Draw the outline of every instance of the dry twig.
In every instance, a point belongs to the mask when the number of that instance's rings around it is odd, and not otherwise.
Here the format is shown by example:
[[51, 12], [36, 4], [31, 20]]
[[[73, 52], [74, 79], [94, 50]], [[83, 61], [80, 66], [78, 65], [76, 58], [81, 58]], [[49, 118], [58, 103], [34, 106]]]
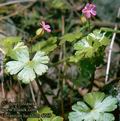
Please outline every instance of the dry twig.
[[[116, 33], [114, 31], [113, 35], [110, 45], [110, 47], [108, 57], [107, 66], [105, 79], [105, 83], [107, 83], [109, 78], [109, 73], [111, 60], [112, 51], [114, 42], [115, 41]], [[116, 31], [118, 28], [117, 24], [116, 23], [114, 30]], [[119, 17], [120, 15], [120, 8], [119, 8], [117, 17]]]

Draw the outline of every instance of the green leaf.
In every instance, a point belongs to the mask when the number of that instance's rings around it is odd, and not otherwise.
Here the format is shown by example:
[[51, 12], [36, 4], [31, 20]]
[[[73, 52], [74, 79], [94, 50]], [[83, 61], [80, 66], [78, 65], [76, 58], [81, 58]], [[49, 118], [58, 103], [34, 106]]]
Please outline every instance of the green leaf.
[[3, 39], [3, 43], [2, 41], [3, 46], [8, 46], [9, 47], [13, 46], [19, 42], [21, 41], [21, 37], [5, 37], [7, 38]]
[[[92, 46], [92, 43], [93, 43], [93, 47], [97, 48], [104, 45], [105, 46], [108, 45], [109, 42], [109, 39], [107, 37], [105, 37], [105, 33], [100, 33], [100, 31], [98, 30], [93, 31], [93, 33], [91, 33], [87, 36], [87, 41], [90, 42]], [[94, 43], [93, 42], [94, 42]]]
[[[27, 46], [25, 46], [23, 42], [19, 42], [19, 44], [18, 42], [16, 46], [14, 46], [14, 48], [10, 51], [9, 55], [12, 59], [17, 60], [23, 61], [24, 60], [24, 62], [27, 62], [29, 59], [29, 54]], [[23, 58], [24, 58], [24, 59], [23, 59]]]
[[63, 118], [59, 116], [57, 116], [53, 118], [52, 121], [63, 121]]
[[93, 108], [95, 104], [95, 103], [99, 103], [100, 100], [100, 102], [104, 99], [105, 95], [106, 94], [99, 92], [92, 92], [94, 93], [89, 93], [84, 96], [84, 98], [85, 102], [91, 106]]
[[72, 106], [72, 108], [74, 112], [70, 112], [68, 117], [70, 121], [114, 121], [114, 117], [113, 114], [107, 112], [110, 112], [116, 109], [117, 107], [117, 99], [111, 96], [105, 97], [105, 94], [100, 92], [91, 92], [93, 93], [89, 93], [84, 96], [84, 98], [83, 98], [86, 103], [79, 101], [81, 102], [78, 102]]
[[49, 39], [45, 41], [44, 39], [43, 41], [36, 43], [36, 44], [32, 46], [32, 52], [35, 52], [40, 50], [46, 53], [47, 54], [53, 51], [57, 46], [56, 41], [57, 43], [57, 37], [50, 37]]
[[83, 121], [83, 117], [87, 114], [85, 113], [81, 113], [83, 112], [75, 111], [77, 112], [73, 112], [69, 113], [69, 117], [68, 115], [69, 121]]
[[11, 55], [12, 57], [15, 61], [10, 61], [6, 63], [6, 68], [7, 72], [8, 72], [12, 75], [17, 74], [19, 80], [20, 80], [24, 83], [29, 83], [29, 82], [34, 80], [36, 78], [36, 74], [40, 76], [41, 75], [45, 73], [48, 69], [48, 66], [44, 64], [47, 64], [49, 60], [48, 56], [46, 56], [44, 52], [38, 51], [35, 55], [32, 60], [30, 59], [28, 49], [26, 45], [25, 47], [22, 43], [18, 43], [14, 48], [13, 50], [13, 54]]
[[[83, 58], [85, 58], [92, 57], [94, 54], [94, 48], [84, 39], [81, 40], [74, 44], [74, 49], [76, 50], [75, 55], [75, 57], [77, 60], [78, 61]], [[70, 61], [72, 61], [71, 58]]]
[[21, 41], [21, 37], [7, 37], [1, 41], [0, 44], [1, 47], [4, 51], [7, 56], [9, 56], [10, 55], [12, 50], [14, 46], [15, 45], [19, 42]]
[[77, 111], [82, 111], [86, 112], [90, 111], [90, 108], [83, 102], [79, 101], [78, 103], [77, 101], [77, 105], [73, 105], [72, 108], [72, 110]]
[[110, 97], [107, 97], [101, 102], [95, 105], [96, 106], [94, 107], [99, 109], [99, 111], [104, 112], [109, 112], [115, 110], [117, 107], [116, 102], [117, 104], [117, 99], [112, 97], [113, 96], [108, 96]]
[[[46, 114], [46, 116], [42, 118], [43, 117], [37, 118], [28, 118], [27, 121], [42, 121], [40, 120], [45, 121], [63, 121], [63, 118], [59, 116], [55, 116], [57, 115], [53, 114], [53, 111], [48, 107], [44, 107], [37, 111], [37, 114], [42, 115], [42, 114]], [[51, 116], [47, 117], [47, 115], [48, 114]]]
[[84, 58], [91, 58], [96, 56], [100, 48], [108, 45], [109, 41], [109, 40], [106, 36], [105, 38], [105, 33], [100, 33], [100, 31], [96, 30], [94, 31], [92, 31], [94, 32], [87, 35], [87, 36], [78, 41], [74, 44], [75, 55], [70, 58], [70, 61], [73, 62], [77, 62]]
[[65, 41], [72, 42], [76, 40], [81, 38], [83, 35], [81, 32], [77, 32], [75, 33], [70, 33], [66, 34], [62, 37], [61, 38], [60, 45], [62, 45]]
[[115, 119], [113, 114], [108, 113], [104, 113], [102, 117], [101, 115], [100, 121], [114, 121]]
[[79, 41], [74, 45], [74, 49], [77, 50], [81, 50], [92, 47], [85, 39], [83, 39]]
[[85, 59], [81, 59], [79, 62], [79, 73], [78, 77], [74, 80], [73, 81], [74, 84], [79, 87], [79, 86], [86, 87], [90, 84], [90, 79], [92, 76], [95, 70], [95, 64], [92, 62], [93, 60], [89, 58], [83, 58]]
[[48, 0], [47, 4], [48, 2], [48, 6], [52, 7], [50, 8], [65, 10], [63, 9], [68, 9], [68, 5], [66, 4], [64, 0]]
[[72, 57], [71, 55], [69, 61], [72, 62], [77, 63], [81, 58], [82, 57], [78, 56], [73, 55]]

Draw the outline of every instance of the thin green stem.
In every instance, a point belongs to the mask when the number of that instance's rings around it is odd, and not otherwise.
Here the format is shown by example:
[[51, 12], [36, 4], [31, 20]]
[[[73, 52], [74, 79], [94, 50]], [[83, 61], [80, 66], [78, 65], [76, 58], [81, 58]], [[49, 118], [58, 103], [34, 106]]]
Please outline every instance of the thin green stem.
[[28, 40], [28, 42], [31, 42], [32, 43], [36, 41], [36, 39], [40, 38], [38, 37], [40, 36], [36, 35], [34, 37]]
[[55, 63], [51, 63], [50, 66], [55, 66], [59, 64], [63, 63], [69, 60], [70, 58], [71, 57], [68, 57], [64, 58], [59, 61]]
[[88, 21], [88, 29], [90, 32], [90, 28], [91, 24], [90, 23], [90, 18]]
[[[60, 83], [61, 95], [61, 105], [62, 117], [64, 118], [65, 117], [64, 114], [64, 103], [63, 90], [64, 83], [64, 79], [60, 79]], [[66, 47], [65, 42], [61, 47], [61, 54], [60, 61], [63, 57], [64, 60], [66, 54]], [[65, 19], [63, 15], [62, 17], [62, 35], [64, 35], [65, 31]], [[65, 61], [63, 61], [63, 66], [62, 70], [63, 74], [65, 70], [65, 63], [66, 65]]]
[[94, 71], [90, 80], [91, 84], [90, 85], [89, 92], [91, 92], [93, 87], [94, 83], [95, 72]]
[[109, 28], [101, 27], [100, 31], [101, 30], [102, 31], [115, 33], [120, 33], [120, 30], [117, 30]]

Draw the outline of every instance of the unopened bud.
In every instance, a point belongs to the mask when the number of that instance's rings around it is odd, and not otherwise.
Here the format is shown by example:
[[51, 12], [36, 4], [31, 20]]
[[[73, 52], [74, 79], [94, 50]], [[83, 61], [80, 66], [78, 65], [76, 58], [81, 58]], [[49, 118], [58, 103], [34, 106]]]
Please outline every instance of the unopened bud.
[[44, 30], [41, 28], [40, 28], [36, 30], [36, 35], [41, 36], [44, 34]]

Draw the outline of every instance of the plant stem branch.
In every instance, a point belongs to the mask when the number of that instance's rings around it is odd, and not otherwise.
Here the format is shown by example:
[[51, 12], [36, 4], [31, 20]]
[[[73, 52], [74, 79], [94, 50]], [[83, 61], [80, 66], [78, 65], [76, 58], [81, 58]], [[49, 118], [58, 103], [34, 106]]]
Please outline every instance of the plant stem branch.
[[4, 64], [3, 65], [4, 54], [1, 50], [0, 52], [0, 75], [1, 81], [2, 93], [2, 98], [5, 98], [5, 94], [4, 85], [4, 76], [3, 72]]
[[[110, 45], [108, 57], [107, 66], [105, 79], [105, 83], [107, 83], [109, 76], [110, 65], [111, 61], [112, 51], [113, 46], [116, 35], [116, 33], [113, 33], [113, 35]], [[116, 25], [114, 30], [117, 30], [117, 25]]]
[[44, 99], [46, 105], [50, 106], [51, 108], [51, 106], [43, 90], [39, 80], [38, 81], [38, 77], [36, 81], [40, 91]]
[[[120, 30], [115, 30], [115, 28], [113, 29], [103, 27], [102, 26], [100, 30], [102, 31], [109, 32], [120, 33]], [[116, 25], [114, 25], [118, 27], [117, 28], [119, 27]]]
[[[108, 57], [107, 66], [105, 79], [105, 83], [107, 83], [109, 78], [109, 73], [111, 60], [112, 52], [114, 41], [115, 41], [116, 33], [114, 31], [113, 35], [110, 45], [110, 47]], [[117, 31], [118, 27], [116, 23], [114, 30]], [[119, 17], [120, 13], [120, 7], [118, 11], [118, 16], [116, 17]]]
[[31, 81], [30, 84], [29, 84], [32, 97], [34, 103], [37, 104], [35, 98], [35, 97], [32, 86]]
[[51, 63], [50, 66], [55, 66], [59, 64], [64, 63], [64, 62], [69, 60], [70, 58], [71, 57], [67, 57], [55, 63]]
[[[117, 24], [118, 28], [120, 28], [120, 24], [117, 23], [114, 23], [106, 21], [91, 21], [91, 22], [94, 26], [101, 27], [107, 27], [114, 28], [116, 24]], [[74, 24], [72, 25], [76, 24], [83, 25], [83, 23], [79, 20], [75, 20], [71, 22]]]
[[95, 71], [94, 71], [90, 80], [91, 84], [90, 85], [89, 92], [91, 92], [93, 87], [95, 74]]
[[[64, 81], [66, 81], [64, 79], [60, 79], [61, 83], [60, 82], [61, 96], [61, 105], [62, 117], [64, 118], [65, 117], [64, 114], [64, 103], [63, 90]], [[60, 59], [61, 61], [62, 57], [64, 60], [65, 56], [66, 51], [65, 42], [61, 47], [61, 51], [62, 55]], [[64, 35], [65, 31], [65, 19], [63, 15], [62, 17], [62, 35]], [[65, 60], [63, 63], [62, 70], [63, 74], [64, 73], [65, 67]]]

